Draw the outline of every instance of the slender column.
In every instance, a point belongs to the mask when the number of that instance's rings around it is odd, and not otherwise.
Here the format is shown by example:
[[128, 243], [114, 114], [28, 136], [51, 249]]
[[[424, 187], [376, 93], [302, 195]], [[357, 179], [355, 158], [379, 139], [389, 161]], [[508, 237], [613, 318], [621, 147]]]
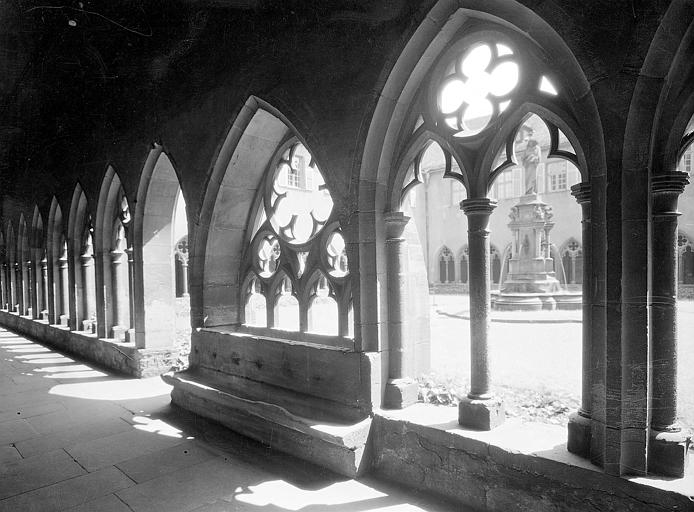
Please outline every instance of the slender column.
[[[591, 356], [591, 310], [590, 295], [587, 288], [590, 282], [591, 274], [590, 256], [591, 252], [591, 185], [587, 181], [573, 186], [570, 191], [581, 207], [582, 213], [582, 242], [584, 262], [583, 267], [582, 310], [582, 383], [581, 405], [578, 411], [570, 416], [568, 428], [568, 436], [567, 449], [571, 452], [584, 457], [590, 457], [591, 425], [592, 361]], [[575, 257], [572, 261], [572, 273], [575, 273]]]
[[83, 284], [82, 294], [84, 315], [83, 326], [84, 330], [89, 330], [95, 333], [93, 323], [95, 322], [96, 312], [95, 282], [94, 261], [93, 255], [89, 252], [85, 252], [80, 256], [82, 276], [82, 286]]
[[112, 276], [113, 284], [112, 282], [113, 325], [114, 337], [120, 341], [124, 341], [124, 331], [128, 328], [125, 325], [125, 313], [127, 307], [122, 273], [123, 273], [122, 265], [125, 258], [125, 252], [118, 248], [111, 251]]
[[41, 266], [42, 292], [42, 319], [48, 320], [48, 265], [47, 258], [44, 256], [40, 262]]
[[20, 313], [19, 306], [19, 299], [21, 292], [21, 271], [19, 262], [14, 262], [14, 274], [13, 297], [13, 311]]
[[492, 395], [488, 345], [491, 302], [490, 295], [490, 263], [489, 218], [496, 205], [496, 201], [486, 198], [474, 198], [461, 201], [461, 207], [467, 217], [468, 224], [470, 321], [471, 357], [471, 382], [469, 396], [459, 404], [459, 423], [464, 426], [485, 430], [489, 430], [504, 422], [504, 408], [500, 400]]
[[26, 263], [27, 289], [27, 298], [26, 313], [29, 314], [33, 319], [35, 316], [34, 305], [34, 294], [35, 296], [34, 285], [33, 264], [31, 260], [28, 260]]
[[0, 289], [2, 297], [1, 298], [2, 307], [6, 308], [8, 303], [7, 296], [7, 264], [2, 262], [0, 269]]
[[66, 326], [68, 325], [69, 315], [69, 288], [68, 265], [68, 257], [66, 248], [64, 248], [58, 261], [60, 296], [60, 324]]
[[652, 229], [652, 261], [651, 348], [652, 387], [651, 391], [652, 403], [648, 467], [649, 471], [669, 476], [682, 477], [688, 457], [687, 450], [691, 440], [689, 435], [677, 422], [677, 217], [681, 214], [677, 210], [677, 201], [689, 179], [685, 172], [673, 172], [667, 174], [654, 176], [651, 183], [653, 224]]
[[188, 284], [188, 258], [181, 256], [179, 259], [181, 266], [181, 279], [182, 297], [189, 297]]
[[126, 341], [131, 342], [135, 342], [135, 331], [134, 327], [135, 323], [134, 295], [135, 291], [134, 272], [134, 251], [132, 246], [129, 246], [126, 250], [128, 265], [128, 306], [129, 316], [126, 334]]
[[409, 331], [406, 326], [407, 286], [407, 247], [403, 232], [410, 218], [401, 212], [394, 212], [384, 215], [386, 234], [386, 254], [388, 298], [388, 346], [389, 378], [385, 388], [384, 403], [385, 408], [397, 409], [406, 407], [416, 402], [418, 398], [418, 386], [410, 374], [412, 369], [407, 368], [407, 361], [411, 354], [412, 349], [409, 345], [407, 337]]

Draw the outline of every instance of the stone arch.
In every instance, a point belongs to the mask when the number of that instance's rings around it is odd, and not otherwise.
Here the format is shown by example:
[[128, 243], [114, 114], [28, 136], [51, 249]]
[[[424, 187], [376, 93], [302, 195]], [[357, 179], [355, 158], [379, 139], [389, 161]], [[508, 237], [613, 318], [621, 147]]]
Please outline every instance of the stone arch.
[[17, 301], [17, 287], [15, 266], [16, 260], [16, 244], [14, 230], [10, 221], [8, 221], [6, 231], [7, 235], [5, 248], [6, 248], [7, 261], [6, 274], [7, 276], [6, 281], [8, 285], [8, 291], [7, 295], [8, 301], [8, 311], [16, 311]]
[[455, 282], [456, 271], [455, 268], [455, 256], [448, 247], [444, 245], [436, 252], [437, 256], [436, 255], [437, 282], [442, 283], [450, 283]]
[[[118, 325], [118, 323], [129, 323], [133, 320], [130, 314], [132, 299], [130, 288], [130, 277], [126, 253], [131, 247], [131, 234], [125, 230], [126, 225], [130, 227], [130, 211], [128, 198], [118, 175], [113, 167], [108, 165], [100, 190], [96, 216], [94, 245], [96, 264], [96, 288], [100, 291], [97, 295], [97, 333], [99, 337], [114, 337], [121, 341], [125, 339], [132, 341], [132, 333], [129, 333], [130, 325]], [[124, 227], [124, 238], [121, 242], [122, 247], [117, 247], [119, 225]], [[119, 319], [116, 314], [119, 310], [121, 314]], [[118, 287], [114, 286], [114, 282], [118, 282]]]
[[[245, 232], [249, 223], [248, 212], [253, 212], [258, 190], [270, 161], [280, 144], [293, 133], [297, 133], [286, 119], [274, 108], [256, 97], [250, 97], [240, 111], [221, 148], [207, 184], [200, 216], [200, 229], [195, 230], [195, 242], [191, 248], [191, 288], [201, 286], [202, 305], [192, 301], [191, 312], [193, 325], [210, 327], [228, 324], [237, 324], [241, 322], [239, 302], [242, 293], [239, 269], [250, 234]], [[198, 293], [190, 293], [193, 300]]]
[[56, 198], [54, 196], [50, 206], [47, 230], [47, 276], [49, 293], [48, 298], [48, 311], [49, 323], [56, 324], [67, 321], [69, 312], [67, 301], [67, 269], [61, 261], [66, 243], [62, 210]]
[[80, 183], [78, 183], [73, 192], [68, 222], [69, 254], [71, 265], [70, 279], [73, 284], [70, 288], [70, 326], [74, 330], [94, 331], [96, 326], [96, 281], [94, 245], [94, 229], [91, 211], [87, 198]]
[[32, 298], [31, 295], [31, 284], [29, 279], [30, 263], [30, 259], [29, 234], [26, 221], [22, 212], [19, 219], [17, 259], [19, 267], [18, 270], [18, 293], [19, 311], [21, 316], [27, 316], [30, 312]]
[[7, 268], [8, 270], [7, 257], [7, 249], [5, 243], [5, 235], [2, 229], [0, 232], [0, 309], [8, 310], [9, 306], [8, 293], [9, 290]]
[[[581, 145], [589, 149], [586, 168], [599, 175], [605, 170], [602, 129], [590, 85], [577, 60], [561, 37], [546, 21], [529, 9], [515, 2], [481, 4], [474, 9], [463, 8], [455, 3], [440, 1], [435, 4], [404, 45], [392, 59], [395, 64], [384, 77], [384, 83], [369, 126], [361, 162], [358, 204], [360, 212], [374, 212], [364, 215], [364, 222], [380, 223], [392, 200], [386, 191], [389, 179], [401, 152], [403, 127], [408, 120], [410, 107], [413, 103], [419, 87], [437, 58], [457, 35], [460, 28], [471, 18], [493, 21], [503, 20], [506, 27], [518, 34], [533, 34], [533, 45], [545, 54], [548, 65], [562, 70], [560, 84], [567, 96], [574, 125], [583, 127], [586, 138]], [[385, 289], [377, 290], [383, 283], [361, 269], [379, 269], [385, 262], [384, 243], [378, 229], [374, 238], [360, 242], [357, 268], [361, 270], [355, 278], [360, 291], [359, 323], [365, 326], [379, 325], [379, 315], [387, 311], [382, 303], [377, 303], [379, 297], [388, 297]], [[380, 338], [372, 335], [369, 339], [376, 340]]]
[[679, 284], [691, 285], [694, 284], [694, 240], [683, 231], [679, 229], [678, 234], [678, 272], [677, 272]]
[[176, 293], [175, 272], [175, 262], [174, 217], [177, 199], [181, 188], [175, 168], [162, 145], [155, 143], [150, 151], [142, 171], [137, 197], [134, 220], [134, 313], [134, 325], [138, 347], [151, 348], [170, 348], [175, 340]]
[[467, 284], [469, 279], [468, 273], [469, 271], [468, 264], [468, 250], [467, 245], [464, 245], [458, 252], [459, 271], [458, 275], [458, 279], [460, 283]]
[[40, 212], [38, 206], [35, 206], [32, 219], [31, 230], [31, 256], [33, 264], [33, 291], [34, 299], [32, 303], [33, 319], [43, 319], [44, 311], [47, 315], [47, 298], [46, 253], [46, 239], [44, 229], [43, 220]]

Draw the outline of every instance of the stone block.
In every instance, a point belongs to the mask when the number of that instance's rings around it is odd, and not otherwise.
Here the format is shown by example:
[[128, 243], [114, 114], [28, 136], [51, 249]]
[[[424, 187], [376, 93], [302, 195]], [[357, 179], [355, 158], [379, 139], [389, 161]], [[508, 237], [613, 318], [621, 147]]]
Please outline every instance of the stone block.
[[461, 426], [477, 430], [491, 430], [504, 422], [505, 416], [505, 410], [501, 399], [494, 397], [482, 400], [465, 397], [459, 402], [458, 415], [458, 422]]
[[683, 478], [687, 470], [690, 457], [688, 453], [691, 449], [692, 443], [691, 433], [687, 431], [673, 432], [664, 432], [652, 431], [650, 437], [648, 463], [648, 473], [670, 477]]
[[590, 419], [577, 413], [574, 413], [570, 416], [567, 428], [568, 432], [567, 448], [569, 452], [573, 453], [585, 458], [589, 458], [590, 454], [591, 438], [591, 424]]
[[385, 393], [383, 403], [383, 407], [387, 409], [401, 409], [410, 406], [418, 401], [418, 386], [417, 382], [411, 379], [390, 379], [385, 386]]
[[126, 333], [127, 329], [124, 327], [118, 326], [114, 326], [112, 329], [113, 339], [117, 342], [122, 343], [126, 341]]
[[174, 386], [172, 393], [172, 402], [181, 407], [220, 423], [227, 427], [279, 450], [309, 461], [351, 478], [362, 475], [369, 466], [367, 450], [371, 421], [369, 417], [354, 423], [330, 422], [293, 414], [283, 407], [269, 401], [249, 400], [213, 385], [188, 372], [162, 376], [166, 382]]
[[69, 326], [69, 316], [67, 315], [60, 315], [59, 320], [59, 325], [65, 327]]

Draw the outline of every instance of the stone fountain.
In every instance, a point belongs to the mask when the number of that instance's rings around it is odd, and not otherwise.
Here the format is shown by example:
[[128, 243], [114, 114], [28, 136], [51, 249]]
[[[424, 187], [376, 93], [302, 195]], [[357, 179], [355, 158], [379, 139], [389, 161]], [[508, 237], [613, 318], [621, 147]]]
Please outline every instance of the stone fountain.
[[[525, 193], [511, 210], [509, 227], [512, 232], [512, 247], [506, 277], [493, 304], [494, 308], [501, 311], [518, 310], [535, 310], [580, 309], [582, 304], [582, 293], [568, 291], [556, 277], [555, 261], [551, 256], [551, 243], [550, 232], [554, 225], [552, 207], [541, 200], [536, 189], [536, 169], [541, 157], [540, 148], [536, 141], [530, 138], [524, 151], [522, 161], [525, 179]], [[556, 263], [561, 267], [561, 258]]]

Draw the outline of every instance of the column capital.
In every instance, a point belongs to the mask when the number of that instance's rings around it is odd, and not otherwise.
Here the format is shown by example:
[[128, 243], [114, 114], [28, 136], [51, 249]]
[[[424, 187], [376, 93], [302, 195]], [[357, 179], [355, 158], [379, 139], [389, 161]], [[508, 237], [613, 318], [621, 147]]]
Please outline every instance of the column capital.
[[571, 187], [571, 195], [574, 196], [578, 204], [590, 203], [592, 187], [590, 182], [581, 182], [576, 184]]
[[490, 215], [497, 206], [497, 200], [486, 198], [476, 198], [466, 199], [460, 202], [460, 207], [467, 216], [476, 215]]
[[671, 171], [673, 172], [655, 175], [651, 177], [652, 211], [654, 216], [660, 218], [676, 217], [681, 214], [677, 210], [677, 204], [679, 197], [683, 192], [685, 187], [689, 182], [689, 177], [687, 173], [678, 171]]
[[689, 182], [689, 175], [685, 172], [673, 171], [668, 173], [654, 175], [651, 179], [651, 192], [654, 194], [664, 194], [675, 193], [678, 195], [682, 193], [685, 187]]
[[389, 212], [384, 215], [384, 220], [386, 227], [386, 239], [396, 239], [401, 237], [407, 224], [411, 218], [398, 210], [397, 212]]

